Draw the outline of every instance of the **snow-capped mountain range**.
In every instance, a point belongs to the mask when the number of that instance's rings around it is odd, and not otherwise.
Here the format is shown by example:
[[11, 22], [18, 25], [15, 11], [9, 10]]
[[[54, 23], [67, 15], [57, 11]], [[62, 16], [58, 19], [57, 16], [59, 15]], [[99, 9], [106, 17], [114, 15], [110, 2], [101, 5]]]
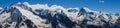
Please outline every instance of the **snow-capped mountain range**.
[[61, 6], [55, 5], [49, 6], [46, 4], [30, 4], [26, 2], [22, 3], [16, 3], [12, 4], [9, 6], [5, 8], [1, 8], [0, 11], [0, 28], [120, 28], [120, 15], [119, 14], [115, 14], [102, 12], [90, 10], [90, 9], [86, 7], [80, 8], [82, 9], [76, 8], [65, 8]]

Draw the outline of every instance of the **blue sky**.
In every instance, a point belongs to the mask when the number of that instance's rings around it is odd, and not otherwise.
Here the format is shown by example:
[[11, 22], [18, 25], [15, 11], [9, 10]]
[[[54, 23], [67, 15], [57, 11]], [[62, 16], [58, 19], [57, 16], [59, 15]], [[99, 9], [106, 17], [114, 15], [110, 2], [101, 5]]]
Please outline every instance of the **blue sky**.
[[79, 7], [77, 8], [87, 7], [93, 10], [98, 11], [106, 12], [115, 13], [120, 13], [120, 0], [0, 0], [0, 7], [4, 7], [3, 8], [10, 5], [10, 4], [18, 2], [24, 3], [22, 2], [28, 2], [30, 4], [38, 4], [36, 3], [43, 4], [48, 4], [49, 6], [54, 5], [58, 5], [62, 6], [66, 8], [70, 8]]

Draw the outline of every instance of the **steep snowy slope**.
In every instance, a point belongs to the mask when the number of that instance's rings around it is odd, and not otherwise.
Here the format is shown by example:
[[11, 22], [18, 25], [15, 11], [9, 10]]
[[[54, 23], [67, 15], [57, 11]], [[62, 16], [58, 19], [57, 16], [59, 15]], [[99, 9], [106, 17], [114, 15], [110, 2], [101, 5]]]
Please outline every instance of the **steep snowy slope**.
[[32, 4], [32, 5], [26, 2], [22, 3], [16, 3], [12, 4], [9, 6], [0, 10], [0, 28], [120, 28], [119, 24], [120, 22], [120, 18], [119, 14], [114, 14], [102, 12], [90, 10], [90, 9], [86, 7], [80, 8], [82, 9], [76, 8], [65, 8], [61, 6], [55, 5], [49, 6], [46, 4]]
[[[23, 7], [23, 5], [19, 4], [14, 4], [6, 8], [0, 13], [0, 18], [1, 16], [0, 20], [1, 18], [1, 27], [4, 28], [16, 28], [20, 27], [24, 26], [24, 28], [29, 27], [27, 28], [32, 28], [39, 27], [43, 28], [45, 24], [44, 21], [45, 20], [43, 20], [39, 17], [35, 15], [31, 12], [26, 9], [28, 8], [23, 8], [26, 6]], [[44, 24], [41, 23], [42, 21], [43, 23]], [[42, 25], [41, 26], [41, 24], [42, 24]], [[6, 27], [6, 25], [7, 25], [7, 26]], [[13, 26], [14, 25], [16, 26]], [[21, 26], [21, 25], [22, 25], [23, 26]], [[25, 26], [26, 25], [28, 26]], [[46, 26], [47, 26], [47, 25], [46, 24]], [[22, 6], [22, 7], [21, 7], [21, 6]]]

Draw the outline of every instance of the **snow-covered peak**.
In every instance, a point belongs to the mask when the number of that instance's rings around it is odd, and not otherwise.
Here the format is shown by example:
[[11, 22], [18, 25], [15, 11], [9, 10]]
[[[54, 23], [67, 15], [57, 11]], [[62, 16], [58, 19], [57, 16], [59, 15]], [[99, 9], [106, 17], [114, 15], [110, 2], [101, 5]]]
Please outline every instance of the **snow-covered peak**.
[[21, 3], [27, 6], [29, 6], [29, 3], [27, 2], [23, 2], [25, 3]]
[[84, 7], [80, 9], [78, 13], [78, 17], [82, 15], [86, 16], [88, 13], [88, 12], [92, 12], [91, 11], [89, 8], [85, 7]]
[[16, 6], [17, 6], [21, 7], [25, 9], [29, 9], [29, 7], [32, 11], [39, 10], [43, 10], [41, 9], [45, 10], [54, 11], [59, 11], [57, 10], [62, 11], [64, 11], [62, 10], [67, 11], [64, 7], [56, 5], [53, 5], [49, 6], [46, 4], [30, 4], [27, 2], [22, 3], [22, 5], [19, 1], [16, 5], [16, 3], [11, 5], [11, 7]]
[[79, 8], [67, 8], [68, 12], [74, 12], [72, 13], [77, 12], [78, 12]]
[[35, 4], [28, 6], [31, 7], [33, 9], [49, 9], [49, 8], [47, 4]]
[[58, 9], [62, 10], [65, 9], [61, 6], [55, 5], [53, 5], [49, 8], [54, 9]]
[[81, 8], [80, 12], [81, 11], [90, 12], [92, 10], [88, 9], [90, 8], [85, 7]]

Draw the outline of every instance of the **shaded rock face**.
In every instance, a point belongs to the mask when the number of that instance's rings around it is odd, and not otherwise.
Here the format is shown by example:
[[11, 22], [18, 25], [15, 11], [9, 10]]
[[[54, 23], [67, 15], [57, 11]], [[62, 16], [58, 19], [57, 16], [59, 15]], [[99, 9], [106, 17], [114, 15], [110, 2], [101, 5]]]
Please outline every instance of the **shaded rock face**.
[[83, 8], [82, 7], [80, 11], [79, 9], [78, 17], [82, 15], [87, 15], [87, 11]]
[[113, 28], [120, 28], [120, 18], [119, 16]]
[[[18, 17], [16, 22], [9, 21], [5, 21], [0, 27], [3, 28], [37, 28], [37, 26], [30, 20], [23, 16], [24, 17]], [[4, 25], [4, 23], [5, 23], [5, 24]]]
[[53, 17], [51, 13], [47, 13], [47, 12], [51, 12], [47, 10], [43, 10], [43, 11], [38, 11], [41, 13], [44, 11], [45, 12], [46, 12], [46, 14], [42, 15], [42, 14], [35, 14], [42, 18], [47, 20], [46, 23], [47, 24], [49, 24], [50, 23], [52, 27], [53, 28], [59, 28], [62, 27], [58, 25], [61, 24], [62, 26], [66, 26], [63, 28], [70, 28], [75, 27], [76, 23], [75, 25], [75, 22], [73, 22], [65, 15], [67, 14], [61, 13], [56, 13]]

